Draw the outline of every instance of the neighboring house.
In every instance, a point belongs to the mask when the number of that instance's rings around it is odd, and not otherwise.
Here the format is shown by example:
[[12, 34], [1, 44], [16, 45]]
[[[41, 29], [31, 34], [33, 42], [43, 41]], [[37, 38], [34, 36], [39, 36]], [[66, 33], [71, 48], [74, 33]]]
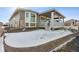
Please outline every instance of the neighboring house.
[[9, 28], [9, 23], [8, 22], [3, 25], [5, 28]]
[[0, 22], [0, 38], [2, 36], [4, 31], [4, 27], [2, 22]]
[[8, 22], [3, 25], [4, 26], [6, 31], [7, 31], [11, 28], [9, 28], [9, 23]]
[[4, 23], [0, 22], [0, 27], [4, 25], [2, 24]]
[[15, 28], [45, 28], [45, 25], [48, 20], [52, 21], [51, 22], [51, 26], [53, 27], [57, 26], [61, 27], [59, 26], [64, 26], [64, 18], [65, 18], [62, 14], [55, 10], [49, 10], [45, 12], [41, 13], [36, 12], [31, 10], [19, 8], [15, 10], [15, 11], [10, 18], [9, 22], [9, 26]]
[[65, 22], [64, 23], [65, 26], [79, 26], [79, 20], [72, 19], [70, 20], [69, 20]]
[[63, 24], [66, 26], [63, 26], [67, 29], [72, 29], [79, 30], [79, 20], [72, 19], [67, 21]]

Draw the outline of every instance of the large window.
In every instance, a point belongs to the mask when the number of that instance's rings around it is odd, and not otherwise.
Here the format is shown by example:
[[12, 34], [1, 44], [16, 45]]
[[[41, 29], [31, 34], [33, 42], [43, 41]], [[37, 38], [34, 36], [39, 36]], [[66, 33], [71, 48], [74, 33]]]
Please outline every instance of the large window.
[[29, 17], [29, 13], [26, 13], [26, 17], [28, 18]]
[[30, 12], [25, 12], [25, 21], [27, 28], [28, 26], [31, 27], [35, 27], [36, 25], [37, 16], [36, 13]]
[[31, 22], [35, 22], [35, 14], [33, 13], [31, 13]]
[[29, 22], [29, 12], [26, 12], [25, 15], [25, 22]]
[[35, 23], [30, 23], [31, 26], [35, 26]]

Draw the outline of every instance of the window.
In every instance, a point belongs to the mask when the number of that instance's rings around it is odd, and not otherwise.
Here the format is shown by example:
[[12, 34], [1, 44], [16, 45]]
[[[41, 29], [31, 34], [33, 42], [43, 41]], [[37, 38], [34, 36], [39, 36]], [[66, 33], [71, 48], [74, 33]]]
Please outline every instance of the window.
[[29, 13], [26, 13], [26, 17], [29, 17]]
[[26, 22], [26, 26], [29, 26], [28, 22], [27, 24]]
[[31, 22], [35, 22], [35, 14], [33, 13], [31, 13]]
[[26, 12], [25, 15], [25, 22], [29, 22], [29, 12]]
[[35, 23], [31, 23], [31, 26], [35, 26]]

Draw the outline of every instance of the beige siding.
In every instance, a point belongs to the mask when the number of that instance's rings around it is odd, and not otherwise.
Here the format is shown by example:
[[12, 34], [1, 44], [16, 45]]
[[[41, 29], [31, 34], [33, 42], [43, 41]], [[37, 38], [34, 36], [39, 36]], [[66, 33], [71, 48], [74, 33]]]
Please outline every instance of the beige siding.
[[19, 23], [20, 27], [21, 28], [25, 27], [25, 11], [21, 11], [23, 12], [20, 12], [20, 25]]
[[19, 19], [20, 15], [18, 12], [13, 18], [9, 21], [10, 27], [18, 28], [19, 26], [19, 21], [20, 17]]

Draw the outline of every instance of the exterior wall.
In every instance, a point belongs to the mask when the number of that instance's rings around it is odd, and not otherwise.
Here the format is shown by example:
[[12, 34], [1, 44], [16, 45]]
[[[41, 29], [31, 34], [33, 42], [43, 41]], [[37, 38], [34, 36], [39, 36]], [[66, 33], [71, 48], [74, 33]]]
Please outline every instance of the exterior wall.
[[56, 19], [50, 21], [53, 23], [50, 25], [55, 26], [63, 26], [63, 24], [64, 24], [62, 20]]
[[20, 15], [19, 13], [15, 15], [9, 22], [9, 26], [14, 28], [18, 28], [19, 27], [19, 23]]
[[[54, 12], [51, 12], [51, 26], [64, 26], [63, 18], [61, 18], [59, 17], [63, 17]], [[54, 19], [57, 18], [59, 19]]]
[[[28, 11], [21, 11], [15, 15], [9, 22], [9, 26], [15, 28], [22, 28], [27, 27], [25, 28], [37, 27], [37, 21], [38, 23], [37, 19], [38, 20], [37, 16], [38, 17], [37, 13], [32, 12]], [[31, 15], [32, 13], [35, 14], [35, 22], [31, 22]], [[29, 16], [27, 19], [26, 14], [27, 13], [29, 13], [28, 17]], [[28, 20], [29, 20], [29, 21], [28, 22]]]
[[65, 26], [79, 26], [79, 21], [74, 19], [71, 19], [65, 22]]
[[79, 22], [76, 22], [76, 26], [79, 26]]
[[58, 18], [60, 16], [56, 13], [54, 13], [54, 18]]
[[[28, 10], [24, 10], [26, 11], [20, 11], [9, 21], [10, 25], [10, 27], [21, 28], [25, 28], [23, 27], [30, 28], [43, 27], [47, 26], [46, 25], [46, 22], [49, 20], [51, 20], [51, 26], [63, 26], [64, 22], [63, 24], [63, 21], [56, 22], [58, 21], [56, 20], [60, 20], [60, 18], [58, 19], [54, 19], [55, 17], [59, 17], [59, 15], [58, 14], [54, 14], [54, 12], [51, 12], [51, 17], [46, 17], [45, 19], [41, 19], [39, 15], [39, 14], [36, 13]], [[31, 15], [35, 15], [35, 21], [33, 22], [32, 23], [33, 19], [32, 20], [33, 16]], [[28, 18], [26, 17], [26, 13], [28, 13]], [[47, 20], [47, 18], [48, 18], [48, 19]]]
[[74, 22], [72, 19], [71, 21], [67, 21], [65, 22], [65, 26], [77, 26], [79, 22]]
[[39, 27], [40, 21], [39, 15], [37, 13], [37, 18], [36, 27]]
[[39, 27], [45, 27], [48, 20], [52, 19], [51, 18], [43, 16], [40, 15], [39, 18]]
[[[26, 11], [25, 11], [25, 25], [26, 23], [25, 27], [30, 27], [28, 28], [37, 27], [37, 22], [38, 18], [36, 17], [38, 17], [37, 13]], [[33, 23], [32, 14], [35, 16], [35, 19]], [[26, 13], [28, 13], [28, 17], [26, 17], [27, 16]]]
[[71, 23], [65, 22], [64, 25], [67, 26], [71, 26]]
[[[47, 23], [48, 20], [52, 21], [51, 22], [51, 27], [58, 26], [64, 26], [63, 18], [59, 18], [62, 17], [58, 14], [54, 12], [51, 12], [51, 17], [50, 18], [48, 17], [44, 19], [41, 19], [40, 17], [39, 21], [40, 19], [39, 23], [39, 27], [45, 27]], [[59, 19], [54, 19], [57, 18]], [[47, 18], [48, 18], [48, 19], [47, 20]]]
[[3, 26], [3, 24], [4, 23], [0, 22], [0, 26]]
[[19, 24], [20, 28], [24, 28], [25, 26], [25, 11], [21, 11], [20, 14], [20, 19], [19, 23], [21, 24]]
[[45, 27], [46, 21], [47, 20], [40, 20], [39, 23], [39, 27]]
[[4, 27], [2, 22], [0, 22], [0, 37], [3, 36], [4, 32], [4, 28], [6, 27]]

